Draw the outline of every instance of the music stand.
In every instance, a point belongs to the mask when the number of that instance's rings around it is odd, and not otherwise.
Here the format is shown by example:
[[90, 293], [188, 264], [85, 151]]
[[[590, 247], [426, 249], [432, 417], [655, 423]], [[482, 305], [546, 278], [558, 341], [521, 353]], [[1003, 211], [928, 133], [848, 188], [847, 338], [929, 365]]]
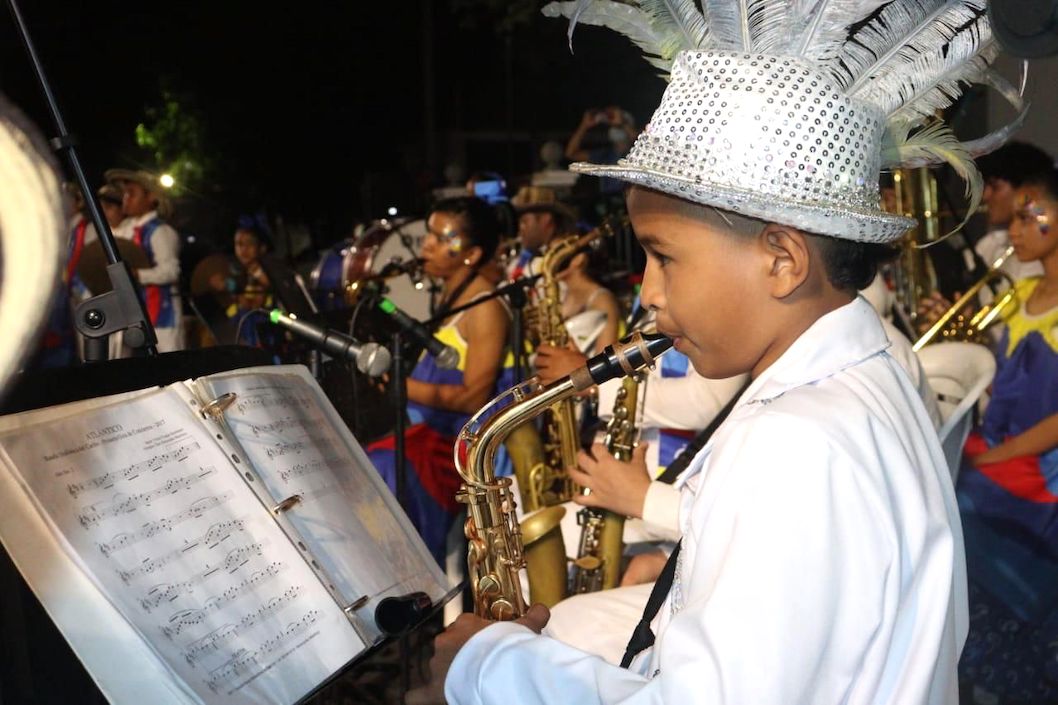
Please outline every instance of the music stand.
[[[6, 656], [0, 666], [0, 683], [4, 685], [3, 695], [12, 702], [77, 703], [106, 703], [105, 699], [5, 552], [0, 552], [0, 586], [6, 587], [4, 607], [0, 611], [0, 648]], [[245, 368], [272, 364], [268, 351], [242, 346], [225, 346], [206, 349], [166, 353], [150, 358], [117, 359], [76, 368], [24, 372], [17, 377], [9, 394], [0, 407], [0, 414], [16, 413], [58, 404], [170, 384], [190, 378]], [[400, 639], [426, 622], [450, 599], [461, 590], [461, 586], [452, 590], [428, 610], [410, 614], [414, 621], [360, 653], [298, 702], [305, 703], [327, 686], [388, 644]]]

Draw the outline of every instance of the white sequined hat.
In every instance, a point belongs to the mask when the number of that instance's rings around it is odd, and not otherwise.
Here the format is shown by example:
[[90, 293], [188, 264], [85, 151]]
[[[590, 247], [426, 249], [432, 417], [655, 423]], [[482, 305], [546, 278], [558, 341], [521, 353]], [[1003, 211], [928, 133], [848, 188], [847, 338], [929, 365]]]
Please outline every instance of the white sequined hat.
[[[974, 211], [983, 184], [971, 157], [999, 146], [1023, 119], [1025, 107], [1018, 92], [988, 68], [997, 53], [982, 0], [745, 0], [704, 0], [700, 11], [693, 0], [615, 2], [607, 0], [549, 3], [544, 14], [571, 18], [570, 33], [577, 22], [611, 27], [627, 35], [643, 49], [654, 66], [671, 71], [670, 82], [655, 113], [627, 156], [614, 164], [572, 164], [573, 171], [620, 179], [696, 202], [826, 235], [863, 242], [892, 242], [914, 225], [913, 220], [880, 210], [879, 174], [884, 167], [950, 162], [966, 180]], [[963, 83], [988, 80], [1021, 111], [1017, 122], [973, 143], [961, 143], [933, 115], [958, 97]]]

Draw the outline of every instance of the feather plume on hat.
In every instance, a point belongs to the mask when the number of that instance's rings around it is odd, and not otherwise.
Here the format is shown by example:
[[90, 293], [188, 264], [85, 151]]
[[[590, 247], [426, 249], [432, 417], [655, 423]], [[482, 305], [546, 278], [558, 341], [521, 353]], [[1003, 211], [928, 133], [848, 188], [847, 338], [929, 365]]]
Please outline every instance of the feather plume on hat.
[[[568, 17], [570, 44], [576, 24], [603, 26], [622, 33], [641, 49], [649, 63], [668, 75], [681, 52], [778, 59], [807, 67], [833, 84], [837, 94], [878, 114], [886, 127], [880, 144], [870, 147], [879, 151], [881, 169], [949, 163], [966, 182], [971, 214], [979, 202], [984, 183], [972, 159], [999, 146], [1023, 122], [1028, 105], [1019, 90], [989, 67], [999, 51], [986, 14], [986, 0], [701, 0], [700, 8], [696, 0], [577, 0], [550, 3], [542, 9], [546, 17]], [[961, 142], [935, 114], [955, 102], [965, 85], [979, 82], [996, 88], [1019, 112], [1012, 124], [973, 142]]]

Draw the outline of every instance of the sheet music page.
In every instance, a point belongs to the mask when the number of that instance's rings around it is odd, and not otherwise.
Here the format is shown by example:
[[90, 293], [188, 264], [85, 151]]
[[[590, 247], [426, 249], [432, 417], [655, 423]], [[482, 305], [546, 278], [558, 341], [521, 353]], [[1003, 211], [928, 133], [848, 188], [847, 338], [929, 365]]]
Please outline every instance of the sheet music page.
[[445, 578], [381, 478], [307, 370], [300, 366], [282, 366], [223, 373], [199, 381], [212, 397], [235, 392], [237, 401], [225, 411], [225, 420], [232, 435], [238, 440], [272, 497], [277, 501], [295, 494], [302, 500], [285, 514], [349, 603], [366, 596], [368, 601], [360, 612], [374, 630], [373, 608], [383, 597], [421, 590], [437, 601], [445, 594]]
[[212, 428], [195, 415], [190, 390], [178, 385], [122, 403], [20, 429], [0, 437], [0, 447], [40, 510], [82, 568], [167, 665], [205, 704], [293, 703], [362, 650], [366, 646], [302, 557], [239, 475], [238, 467], [214, 441]]

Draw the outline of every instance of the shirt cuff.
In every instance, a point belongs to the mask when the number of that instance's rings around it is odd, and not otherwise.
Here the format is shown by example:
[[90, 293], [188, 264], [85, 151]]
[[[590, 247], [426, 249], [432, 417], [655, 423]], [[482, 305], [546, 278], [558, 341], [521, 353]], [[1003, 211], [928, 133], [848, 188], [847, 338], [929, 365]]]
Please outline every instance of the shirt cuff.
[[617, 392], [622, 386], [622, 378], [616, 378], [596, 387], [598, 396], [597, 399], [598, 410], [601, 417], [610, 418], [616, 399]]
[[680, 491], [668, 483], [656, 482], [650, 482], [644, 502], [642, 515], [643, 521], [649, 524], [673, 540], [677, 540], [679, 536], [679, 523]]
[[536, 636], [534, 632], [522, 625], [509, 622], [499, 622], [480, 631], [464, 644], [451, 663], [445, 682], [445, 699], [451, 705], [480, 705], [479, 683], [485, 677], [486, 659], [495, 654], [503, 641], [510, 645]]

